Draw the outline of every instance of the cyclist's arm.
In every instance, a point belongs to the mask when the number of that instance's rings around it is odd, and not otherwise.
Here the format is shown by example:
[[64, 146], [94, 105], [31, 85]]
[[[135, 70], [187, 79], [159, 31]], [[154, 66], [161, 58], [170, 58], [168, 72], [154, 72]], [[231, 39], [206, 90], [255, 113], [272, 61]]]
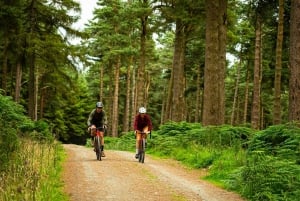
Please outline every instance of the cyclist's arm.
[[107, 117], [105, 112], [103, 110], [103, 119], [102, 120], [103, 126], [107, 126]]
[[136, 133], [138, 130], [138, 116], [136, 116], [134, 120], [134, 126], [133, 126]]
[[149, 115], [147, 115], [147, 119], [148, 123], [147, 122], [148, 126], [148, 131], [150, 131], [151, 133], [152, 127], [153, 129], [152, 122]]
[[96, 109], [92, 110], [92, 111], [89, 115], [87, 122], [88, 127], [90, 127], [92, 125], [92, 121], [91, 123], [95, 110]]

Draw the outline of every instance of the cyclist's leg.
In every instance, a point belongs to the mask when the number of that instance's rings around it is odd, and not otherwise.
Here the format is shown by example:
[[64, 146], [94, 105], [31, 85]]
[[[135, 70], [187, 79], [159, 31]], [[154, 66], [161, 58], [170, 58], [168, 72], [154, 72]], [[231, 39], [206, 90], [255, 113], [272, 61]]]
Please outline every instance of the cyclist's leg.
[[138, 158], [139, 147], [140, 145], [141, 135], [142, 137], [141, 133], [137, 132], [136, 135], [136, 153], [135, 158]]
[[[94, 125], [93, 124], [90, 128], [91, 142], [92, 147], [95, 147], [94, 141], [94, 137], [96, 134], [96, 126]], [[95, 152], [95, 149], [94, 150]]]
[[104, 132], [102, 131], [100, 131], [101, 141], [101, 145], [102, 157], [105, 157], [104, 150]]
[[148, 134], [147, 134], [149, 130], [148, 127], [149, 126], [147, 126], [143, 128], [143, 132], [145, 132], [146, 133], [144, 137], [145, 139], [145, 148], [147, 144], [147, 138]]

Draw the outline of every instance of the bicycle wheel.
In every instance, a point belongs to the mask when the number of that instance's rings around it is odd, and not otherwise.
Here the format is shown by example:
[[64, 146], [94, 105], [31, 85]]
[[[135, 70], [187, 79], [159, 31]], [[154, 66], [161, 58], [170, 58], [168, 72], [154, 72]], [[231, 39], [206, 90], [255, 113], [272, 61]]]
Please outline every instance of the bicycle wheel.
[[139, 161], [140, 163], [144, 163], [145, 155], [145, 140], [144, 137], [141, 141], [141, 143], [139, 153]]
[[100, 138], [101, 137], [97, 136], [95, 138], [95, 144], [96, 154], [97, 160], [100, 160], [101, 162], [101, 153], [102, 155], [101, 150], [101, 143]]

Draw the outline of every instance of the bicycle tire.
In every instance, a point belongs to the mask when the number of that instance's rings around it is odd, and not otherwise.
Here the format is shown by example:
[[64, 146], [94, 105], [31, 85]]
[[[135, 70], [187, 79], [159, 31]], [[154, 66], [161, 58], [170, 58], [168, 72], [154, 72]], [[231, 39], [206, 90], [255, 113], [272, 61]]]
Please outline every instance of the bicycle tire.
[[95, 137], [95, 142], [96, 156], [97, 160], [100, 160], [101, 161], [102, 152], [101, 149], [101, 144], [100, 137], [98, 136]]
[[139, 161], [140, 163], [144, 163], [145, 157], [145, 140], [144, 137], [141, 141], [141, 144], [139, 152]]

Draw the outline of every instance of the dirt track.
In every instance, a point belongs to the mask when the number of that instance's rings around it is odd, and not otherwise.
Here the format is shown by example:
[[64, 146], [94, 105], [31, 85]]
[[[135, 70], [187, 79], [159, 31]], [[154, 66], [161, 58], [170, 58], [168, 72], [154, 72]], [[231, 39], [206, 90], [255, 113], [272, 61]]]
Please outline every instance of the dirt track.
[[106, 151], [106, 157], [101, 161], [95, 160], [95, 154], [91, 148], [75, 145], [64, 145], [68, 155], [68, 157], [64, 165], [63, 178], [65, 185], [65, 192], [70, 195], [70, 201], [136, 201], [140, 200], [149, 201], [242, 201], [241, 197], [235, 194], [216, 187], [200, 179], [204, 172], [196, 170], [190, 170], [185, 168], [175, 161], [171, 160], [151, 159], [147, 154], [144, 164], [138, 163], [133, 153], [118, 151]]

